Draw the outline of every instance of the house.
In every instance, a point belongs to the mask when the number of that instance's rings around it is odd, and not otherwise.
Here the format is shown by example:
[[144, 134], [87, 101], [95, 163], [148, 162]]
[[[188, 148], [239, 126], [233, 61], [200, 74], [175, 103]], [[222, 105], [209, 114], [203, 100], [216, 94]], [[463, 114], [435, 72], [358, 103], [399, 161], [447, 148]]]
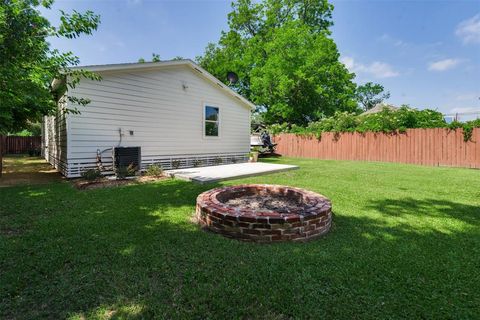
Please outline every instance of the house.
[[394, 112], [399, 110], [401, 108], [396, 107], [392, 105], [381, 103], [379, 103], [372, 108], [362, 113], [361, 115], [364, 115], [378, 113], [384, 110], [385, 109], [389, 109], [389, 110]]
[[[100, 74], [102, 81], [83, 80], [68, 92], [69, 96], [91, 99], [86, 107], [78, 107], [80, 114], [64, 113], [62, 107], [73, 108], [65, 94], [59, 94], [57, 115], [44, 117], [42, 151], [46, 159], [66, 177], [79, 177], [84, 170], [101, 166], [110, 174], [115, 165], [114, 159], [129, 150], [139, 157], [139, 167], [143, 169], [152, 164], [160, 164], [164, 169], [189, 167], [246, 161], [250, 146], [250, 115], [254, 105], [190, 60], [85, 66], [80, 68]], [[62, 80], [55, 80], [52, 84], [53, 89], [62, 87]]]

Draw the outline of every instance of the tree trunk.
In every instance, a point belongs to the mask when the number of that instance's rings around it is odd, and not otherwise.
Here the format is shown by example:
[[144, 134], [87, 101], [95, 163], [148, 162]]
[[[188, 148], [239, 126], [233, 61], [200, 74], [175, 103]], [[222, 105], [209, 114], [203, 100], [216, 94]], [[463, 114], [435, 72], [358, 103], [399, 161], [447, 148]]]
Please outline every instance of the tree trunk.
[[4, 138], [1, 134], [0, 137], [0, 178], [2, 177], [3, 165], [3, 144]]

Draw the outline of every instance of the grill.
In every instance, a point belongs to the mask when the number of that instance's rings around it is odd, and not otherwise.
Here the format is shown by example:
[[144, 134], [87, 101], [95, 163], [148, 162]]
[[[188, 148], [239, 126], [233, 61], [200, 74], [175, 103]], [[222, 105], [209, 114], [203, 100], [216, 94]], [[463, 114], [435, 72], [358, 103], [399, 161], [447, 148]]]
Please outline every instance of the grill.
[[140, 170], [141, 166], [141, 147], [115, 147], [113, 151], [113, 160], [114, 168], [117, 169], [120, 167], [124, 167], [133, 166], [136, 170]]

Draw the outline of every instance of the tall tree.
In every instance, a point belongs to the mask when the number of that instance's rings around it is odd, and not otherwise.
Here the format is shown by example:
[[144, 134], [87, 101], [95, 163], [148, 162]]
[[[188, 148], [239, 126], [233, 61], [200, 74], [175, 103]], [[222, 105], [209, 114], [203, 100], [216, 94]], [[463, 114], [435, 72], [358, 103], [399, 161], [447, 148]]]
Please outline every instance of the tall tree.
[[354, 97], [356, 85], [351, 81], [354, 77], [339, 60], [339, 54], [336, 46], [330, 35], [329, 27], [333, 24], [331, 18], [333, 7], [327, 0], [265, 0], [259, 3], [248, 0], [238, 0], [232, 4], [232, 11], [228, 16], [229, 32], [223, 32], [217, 44], [209, 43], [203, 56], [197, 57], [197, 61], [206, 69], [220, 79], [227, 83], [226, 75], [228, 71], [237, 72], [240, 80], [230, 86], [259, 106], [259, 110], [267, 123], [284, 122], [299, 124], [305, 124], [327, 115], [332, 115], [336, 110], [347, 111], [354, 111], [357, 107]]
[[368, 82], [363, 85], [357, 87], [356, 93], [356, 97], [358, 102], [365, 111], [369, 110], [390, 97], [390, 92], [384, 92], [384, 88], [382, 85], [370, 82]]
[[[60, 26], [54, 26], [40, 13], [39, 8], [50, 9], [54, 0], [0, 0], [0, 134], [10, 132], [22, 130], [29, 122], [38, 122], [43, 115], [51, 114], [56, 111], [56, 94], [50, 90], [50, 85], [53, 79], [68, 76], [68, 82], [65, 90], [74, 87], [82, 77], [98, 79], [97, 75], [81, 70], [72, 71], [67, 68], [79, 64], [79, 58], [71, 52], [60, 52], [50, 47], [47, 38], [51, 36], [73, 39], [83, 34], [90, 34], [96, 29], [100, 21], [99, 16], [90, 11], [83, 13], [75, 11], [68, 13], [61, 11]], [[75, 104], [84, 105], [89, 101], [71, 96], [69, 100]], [[65, 112], [76, 112], [74, 108]]]

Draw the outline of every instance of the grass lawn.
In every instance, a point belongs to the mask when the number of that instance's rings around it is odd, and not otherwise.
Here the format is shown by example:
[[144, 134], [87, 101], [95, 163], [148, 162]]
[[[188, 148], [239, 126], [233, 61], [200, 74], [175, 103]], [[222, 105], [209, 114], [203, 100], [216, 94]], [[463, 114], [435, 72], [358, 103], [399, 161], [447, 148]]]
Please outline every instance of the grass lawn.
[[436, 168], [394, 164], [292, 159], [272, 159], [268, 161], [300, 165], [300, 170], [227, 182], [221, 184], [254, 183], [285, 184], [309, 189], [328, 196], [333, 202], [333, 227], [328, 235], [312, 242], [263, 245], [240, 242], [202, 231], [190, 222], [197, 194], [217, 185], [198, 185], [176, 180], [78, 192], [66, 181], [36, 186], [5, 187], [0, 189], [0, 318], [74, 318], [183, 318], [253, 319], [328, 318], [375, 318], [379, 319], [456, 318], [471, 319], [480, 317], [480, 171], [464, 169]]

